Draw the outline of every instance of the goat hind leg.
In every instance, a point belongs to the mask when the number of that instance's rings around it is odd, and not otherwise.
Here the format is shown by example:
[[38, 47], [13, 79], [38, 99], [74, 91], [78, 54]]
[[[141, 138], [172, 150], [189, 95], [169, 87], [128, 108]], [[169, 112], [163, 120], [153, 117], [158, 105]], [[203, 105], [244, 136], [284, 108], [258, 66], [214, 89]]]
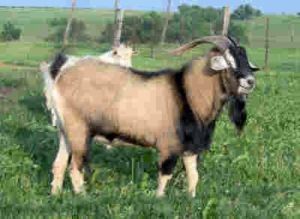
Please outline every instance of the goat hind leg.
[[77, 193], [85, 193], [84, 182], [84, 176], [83, 172], [84, 166], [87, 162], [88, 158], [88, 146], [89, 139], [87, 134], [81, 130], [81, 132], [75, 131], [71, 132], [73, 133], [69, 139], [70, 140], [71, 150], [72, 155], [70, 167], [70, 175], [73, 187], [74, 192]]
[[60, 140], [58, 154], [57, 152], [56, 158], [53, 164], [52, 171], [53, 175], [53, 179], [51, 185], [52, 185], [51, 194], [58, 194], [62, 189], [65, 171], [67, 167], [70, 154], [70, 150], [67, 143], [66, 138], [62, 132], [58, 135], [60, 135]]

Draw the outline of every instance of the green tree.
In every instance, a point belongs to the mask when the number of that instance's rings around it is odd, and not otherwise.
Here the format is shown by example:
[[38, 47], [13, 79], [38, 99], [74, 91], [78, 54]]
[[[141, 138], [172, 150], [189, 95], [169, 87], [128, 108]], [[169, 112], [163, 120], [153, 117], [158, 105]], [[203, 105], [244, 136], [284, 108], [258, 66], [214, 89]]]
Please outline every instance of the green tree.
[[[63, 41], [65, 30], [67, 23], [68, 22], [66, 18], [55, 18], [48, 21], [48, 26], [52, 29], [52, 33], [50, 34], [46, 40], [57, 42], [59, 43]], [[76, 42], [85, 41], [89, 39], [88, 35], [86, 33], [86, 27], [85, 23], [81, 20], [77, 19], [74, 18], [72, 21], [70, 30], [69, 34], [69, 38], [72, 43]]]
[[245, 5], [241, 5], [233, 12], [232, 17], [233, 19], [242, 20], [248, 20], [254, 17], [261, 16], [262, 14], [263, 13], [259, 10], [254, 8], [249, 4], [243, 4]]
[[3, 31], [1, 33], [1, 37], [0, 35], [1, 40], [6, 41], [8, 41], [19, 40], [21, 35], [21, 30], [20, 28], [16, 28], [11, 22], [6, 22], [8, 23], [3, 24]]

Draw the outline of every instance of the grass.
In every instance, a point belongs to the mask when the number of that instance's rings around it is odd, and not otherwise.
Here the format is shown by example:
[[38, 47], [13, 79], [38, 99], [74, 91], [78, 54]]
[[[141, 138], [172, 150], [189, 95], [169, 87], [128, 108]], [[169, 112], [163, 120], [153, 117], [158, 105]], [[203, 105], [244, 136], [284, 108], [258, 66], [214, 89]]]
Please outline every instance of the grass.
[[[24, 29], [24, 36], [20, 42], [0, 43], [0, 201], [0, 218], [37, 217], [68, 218], [238, 218], [299, 218], [300, 214], [300, 148], [299, 115], [300, 97], [300, 54], [299, 50], [288, 44], [283, 45], [279, 43], [271, 48], [269, 73], [261, 72], [257, 74], [257, 88], [248, 101], [249, 120], [243, 135], [237, 136], [227, 117], [226, 108], [218, 122], [213, 144], [210, 151], [202, 154], [199, 164], [200, 181], [195, 199], [190, 199], [186, 194], [186, 180], [182, 163], [178, 162], [173, 178], [167, 190], [167, 196], [162, 199], [155, 199], [157, 171], [156, 167], [157, 155], [155, 150], [138, 148], [115, 148], [107, 151], [102, 145], [93, 144], [92, 148], [91, 173], [87, 179], [88, 194], [83, 196], [73, 194], [69, 177], [66, 177], [63, 195], [56, 197], [50, 196], [51, 166], [56, 154], [58, 142], [56, 130], [51, 126], [49, 114], [46, 109], [42, 89], [42, 79], [37, 67], [41, 61], [50, 60], [59, 48], [55, 45], [41, 41], [46, 35], [46, 22], [48, 18], [66, 15], [64, 9], [6, 9], [0, 8], [0, 23], [11, 19]], [[139, 55], [134, 57], [134, 67], [151, 70], [163, 67], [177, 67], [193, 57], [204, 54], [208, 47], [196, 49], [182, 57], [172, 57], [166, 52], [176, 45], [167, 45], [156, 49], [156, 59], [149, 58], [150, 50], [146, 45], [138, 45]], [[259, 66], [263, 66], [264, 52], [258, 39], [263, 35], [263, 17], [252, 22], [252, 41], [248, 50], [251, 61]], [[101, 27], [101, 22], [112, 18], [111, 12], [103, 10], [80, 10], [76, 14], [87, 20], [90, 26], [88, 31], [96, 37]], [[276, 41], [284, 43], [289, 40], [286, 27], [281, 22], [298, 22], [295, 17], [283, 16], [271, 16], [271, 23]], [[73, 45], [67, 52], [75, 55], [98, 54], [107, 50], [110, 46], [94, 44]], [[10, 92], [1, 97], [1, 91], [10, 88]]]
[[[186, 194], [186, 182], [182, 164], [179, 162], [167, 192], [167, 197], [159, 201], [155, 197], [156, 180], [157, 174], [156, 168], [157, 156], [154, 150], [135, 148], [117, 148], [107, 151], [100, 145], [94, 144], [92, 148], [92, 172], [88, 179], [88, 194], [84, 196], [74, 196], [71, 190], [70, 180], [66, 176], [65, 191], [60, 197], [49, 197], [51, 177], [50, 170], [57, 148], [56, 130], [50, 126], [49, 114], [46, 109], [42, 91], [41, 78], [37, 70], [0, 68], [0, 87], [14, 87], [13, 93], [5, 99], [1, 100], [0, 119], [0, 212], [5, 216], [25, 216], [82, 217], [127, 218], [210, 218], [214, 217], [251, 218], [292, 218], [300, 215], [299, 196], [299, 155], [300, 134], [297, 130], [300, 119], [298, 111], [300, 86], [300, 76], [296, 73], [281, 72], [273, 71], [268, 74], [259, 73], [257, 89], [249, 99], [249, 120], [244, 135], [237, 137], [232, 126], [229, 122], [225, 112], [219, 121], [211, 150], [201, 155], [199, 170], [201, 178], [196, 199], [189, 199]], [[142, 47], [134, 62], [136, 66], [153, 69], [161, 65], [178, 65], [195, 54], [187, 55], [183, 59], [166, 57], [164, 53], [159, 52], [155, 60], [148, 58], [148, 48]], [[74, 49], [73, 53], [80, 53], [79, 50]], [[258, 58], [254, 52], [253, 57]]]

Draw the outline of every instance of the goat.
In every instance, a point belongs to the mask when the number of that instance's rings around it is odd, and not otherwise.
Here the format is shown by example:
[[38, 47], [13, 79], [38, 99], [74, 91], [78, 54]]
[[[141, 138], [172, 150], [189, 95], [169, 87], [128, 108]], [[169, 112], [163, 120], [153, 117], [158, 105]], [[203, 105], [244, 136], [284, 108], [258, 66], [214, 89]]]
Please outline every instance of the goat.
[[[87, 56], [83, 57], [71, 56], [67, 56], [62, 66], [60, 66], [60, 71], [71, 67], [77, 63], [79, 61], [85, 59], [97, 59], [97, 60], [109, 63], [122, 65], [120, 66], [132, 67], [132, 57], [134, 53], [133, 49], [126, 45], [122, 44], [118, 47], [114, 47], [112, 50], [105, 53], [99, 56]], [[49, 69], [51, 65], [45, 62], [44, 62], [40, 64], [40, 69], [43, 74], [44, 78], [45, 88], [44, 87], [44, 92], [46, 99], [46, 104], [47, 108], [51, 113], [52, 125], [55, 126], [57, 121], [56, 116], [54, 112], [54, 108], [52, 103], [52, 99], [51, 95], [53, 82], [49, 76]]]
[[104, 136], [110, 140], [118, 138], [130, 143], [147, 147], [155, 147], [159, 152], [159, 170], [157, 196], [163, 196], [167, 182], [171, 179], [173, 170], [179, 157], [183, 158], [188, 180], [188, 190], [191, 196], [195, 197], [198, 180], [197, 161], [198, 154], [202, 151], [208, 149], [211, 143], [216, 121], [225, 103], [229, 102], [231, 120], [240, 131], [243, 127], [246, 119], [245, 98], [254, 88], [255, 82], [254, 71], [259, 70], [249, 63], [245, 49], [238, 44], [231, 38], [223, 36], [212, 36], [198, 39], [175, 50], [173, 54], [180, 54], [200, 44], [209, 43], [215, 46], [203, 57], [199, 57], [177, 70], [167, 69], [156, 72], [146, 72], [106, 63], [93, 59], [81, 60], [71, 67], [60, 71], [61, 67], [66, 61], [66, 57], [62, 54], [58, 54], [51, 66], [48, 78], [52, 78], [53, 84], [52, 96], [54, 103], [54, 111], [58, 119], [58, 127], [60, 138], [60, 146], [53, 167], [52, 194], [57, 194], [62, 188], [64, 174], [71, 154], [70, 175], [74, 192], [78, 193], [85, 192], [83, 170], [88, 158], [89, 140], [96, 135]]

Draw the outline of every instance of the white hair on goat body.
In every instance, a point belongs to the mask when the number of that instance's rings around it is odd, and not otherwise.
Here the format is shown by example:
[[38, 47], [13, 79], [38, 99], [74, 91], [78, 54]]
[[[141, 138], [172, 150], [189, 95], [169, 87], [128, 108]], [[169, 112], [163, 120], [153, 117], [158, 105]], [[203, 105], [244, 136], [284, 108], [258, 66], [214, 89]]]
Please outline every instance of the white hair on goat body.
[[[59, 71], [63, 72], [63, 71], [76, 65], [77, 62], [88, 59], [93, 59], [113, 64], [116, 64], [127, 67], [132, 67], [132, 61], [133, 49], [130, 47], [122, 44], [118, 47], [116, 47], [109, 51], [99, 56], [91, 56], [89, 55], [82, 57], [67, 55], [64, 64], [60, 67]], [[49, 74], [51, 64], [50, 64], [44, 62], [40, 64], [40, 69], [43, 74], [44, 84], [44, 92], [46, 99], [46, 104], [47, 108], [51, 113], [52, 126], [56, 126], [57, 121], [57, 117], [54, 111], [54, 104], [53, 99], [51, 94], [54, 81], [50, 79], [50, 72]]]
[[[64, 133], [69, 144], [71, 159], [71, 175], [73, 187], [76, 193], [84, 191], [83, 169], [88, 153], [88, 143], [91, 138], [98, 134], [109, 139], [119, 138], [130, 143], [155, 147], [159, 152], [159, 184], [157, 192], [158, 197], [163, 195], [166, 185], [171, 178], [174, 167], [179, 156], [183, 156], [188, 178], [190, 194], [194, 197], [198, 180], [197, 167], [197, 156], [201, 151], [209, 148], [217, 118], [225, 103], [230, 99], [246, 100], [238, 98], [246, 93], [239, 93], [240, 77], [247, 77], [253, 73], [250, 67], [241, 68], [239, 59], [247, 59], [247, 57], [232, 56], [237, 64], [236, 70], [230, 65], [223, 54], [228, 48], [236, 46], [226, 37], [220, 36], [201, 38], [176, 50], [176, 52], [182, 52], [202, 43], [211, 43], [216, 46], [203, 58], [197, 58], [178, 70], [168, 69], [156, 72], [145, 72], [106, 63], [92, 59], [79, 60], [73, 67], [60, 71], [58, 67], [64, 65], [65, 56], [59, 55], [54, 61], [49, 73], [55, 82], [53, 90], [58, 94], [54, 97], [59, 118], [63, 121], [59, 127], [59, 132]], [[244, 125], [240, 120], [246, 117], [237, 115], [245, 112], [245, 105], [238, 103], [232, 105], [230, 116], [234, 115], [232, 121]], [[65, 165], [58, 172], [53, 170], [53, 175], [52, 193], [56, 193], [61, 190], [62, 178], [58, 176], [64, 173]], [[56, 163], [53, 168], [57, 170]], [[240, 73], [236, 71], [244, 71]]]

